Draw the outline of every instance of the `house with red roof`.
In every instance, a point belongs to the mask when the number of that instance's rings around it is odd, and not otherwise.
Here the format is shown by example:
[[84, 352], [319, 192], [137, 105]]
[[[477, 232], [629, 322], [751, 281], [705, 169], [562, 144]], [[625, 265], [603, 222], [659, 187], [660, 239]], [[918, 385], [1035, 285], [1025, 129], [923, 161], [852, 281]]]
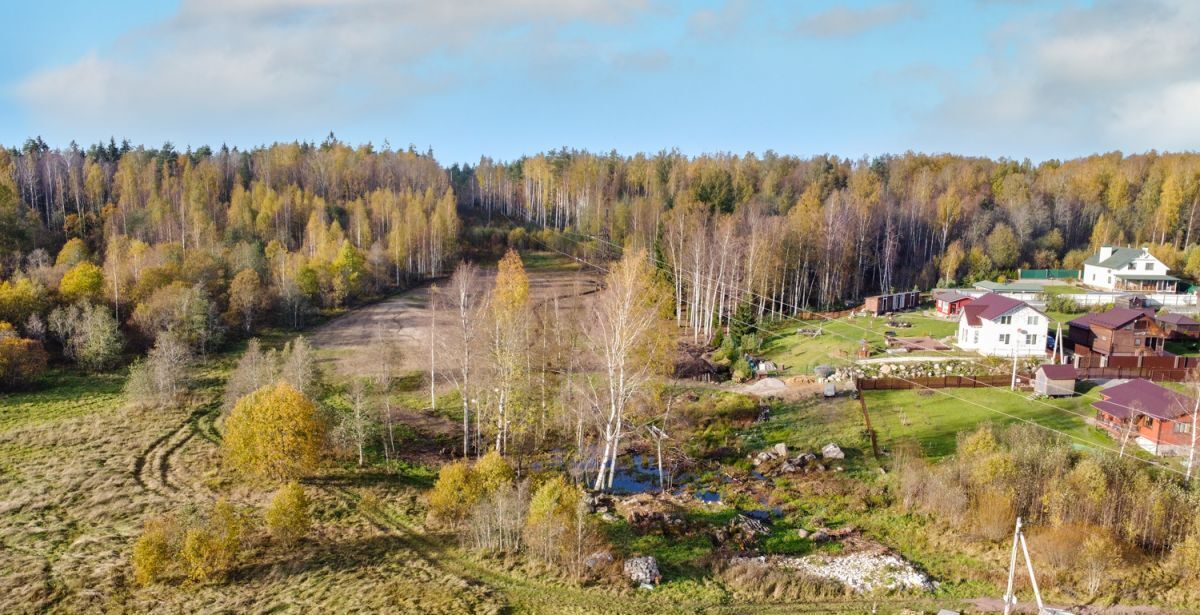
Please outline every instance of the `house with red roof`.
[[1168, 334], [1156, 320], [1154, 310], [1150, 308], [1114, 308], [1105, 312], [1087, 314], [1069, 322], [1066, 349], [1078, 355], [1100, 355], [1105, 356], [1162, 354]]
[[932, 293], [933, 299], [935, 300], [936, 310], [939, 315], [944, 317], [951, 318], [959, 316], [963, 308], [973, 300], [973, 296], [952, 290], [937, 290]]
[[1130, 438], [1145, 450], [1159, 455], [1181, 454], [1187, 451], [1191, 444], [1191, 428], [1197, 401], [1185, 395], [1144, 379], [1135, 379], [1100, 390], [1100, 400], [1091, 404], [1097, 411], [1097, 424], [1109, 431], [1119, 442]]
[[963, 309], [959, 324], [956, 343], [960, 348], [976, 351], [984, 355], [1008, 357], [1042, 356], [1046, 355], [1046, 341], [1048, 318], [1043, 312], [1020, 300], [989, 292], [967, 303]]

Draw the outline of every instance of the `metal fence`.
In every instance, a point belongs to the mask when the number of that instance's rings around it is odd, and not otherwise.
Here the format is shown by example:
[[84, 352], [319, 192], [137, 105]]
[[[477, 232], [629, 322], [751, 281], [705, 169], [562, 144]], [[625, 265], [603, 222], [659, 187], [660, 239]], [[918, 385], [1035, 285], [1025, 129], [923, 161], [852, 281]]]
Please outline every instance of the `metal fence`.
[[1018, 273], [1020, 279], [1078, 279], [1080, 275], [1080, 270], [1070, 269], [1021, 269]]

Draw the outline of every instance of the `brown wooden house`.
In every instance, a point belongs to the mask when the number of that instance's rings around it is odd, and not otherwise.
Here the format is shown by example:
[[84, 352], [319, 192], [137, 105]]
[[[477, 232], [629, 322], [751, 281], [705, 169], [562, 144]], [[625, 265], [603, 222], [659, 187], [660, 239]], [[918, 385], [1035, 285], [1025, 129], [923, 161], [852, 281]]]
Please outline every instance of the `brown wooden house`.
[[1091, 404], [1098, 411], [1097, 424], [1109, 431], [1117, 440], [1134, 439], [1141, 448], [1156, 454], [1178, 454], [1187, 450], [1191, 443], [1191, 425], [1195, 402], [1192, 398], [1143, 379], [1134, 379], [1099, 391], [1102, 399]]
[[1090, 355], [1095, 354], [1107, 356], [1122, 355], [1161, 354], [1168, 334], [1156, 320], [1153, 309], [1114, 308], [1106, 312], [1087, 314], [1069, 322], [1066, 348], [1078, 355]]
[[1200, 323], [1195, 320], [1181, 314], [1168, 313], [1156, 317], [1158, 324], [1166, 331], [1168, 339], [1191, 339], [1200, 337]]

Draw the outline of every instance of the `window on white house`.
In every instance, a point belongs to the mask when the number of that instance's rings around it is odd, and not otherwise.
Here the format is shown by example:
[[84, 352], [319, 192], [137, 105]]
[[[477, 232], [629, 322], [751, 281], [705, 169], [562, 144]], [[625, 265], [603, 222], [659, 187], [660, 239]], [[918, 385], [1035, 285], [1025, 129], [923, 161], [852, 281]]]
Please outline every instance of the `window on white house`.
[[1034, 315], [1031, 315], [1027, 317], [1027, 324], [1032, 325], [1038, 325], [1039, 321], [1038, 316]]
[[1037, 334], [1027, 334], [1025, 337], [1025, 344], [1030, 345], [1035, 345], [1037, 342]]
[[1133, 270], [1135, 269], [1135, 263], [1130, 263], [1126, 269]]
[[1007, 345], [1010, 343], [1011, 335], [1009, 334], [999, 334], [999, 340], [1000, 344]]
[[997, 320], [998, 324], [1005, 325], [1007, 325], [1011, 323], [1011, 316], [1005, 315], [1007, 316], [1002, 316]]
[[1153, 270], [1153, 263], [1151, 262], [1146, 262], [1144, 268], [1147, 272]]
[[973, 339], [973, 343], [978, 344], [979, 340], [979, 332], [977, 329], [974, 333]]

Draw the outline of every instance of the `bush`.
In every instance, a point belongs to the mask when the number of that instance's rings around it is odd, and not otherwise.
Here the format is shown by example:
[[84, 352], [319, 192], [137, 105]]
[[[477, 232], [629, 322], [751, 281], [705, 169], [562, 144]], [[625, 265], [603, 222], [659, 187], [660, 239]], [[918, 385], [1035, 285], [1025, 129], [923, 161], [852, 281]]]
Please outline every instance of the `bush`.
[[47, 354], [39, 341], [18, 337], [9, 323], [0, 321], [0, 389], [15, 389], [29, 386], [45, 371], [47, 363]]
[[751, 368], [744, 356], [735, 362], [732, 367], [732, 378], [734, 382], [745, 382], [752, 374]]
[[134, 544], [131, 558], [135, 582], [143, 586], [152, 584], [161, 580], [167, 576], [175, 559], [178, 539], [178, 528], [173, 518], [167, 516], [148, 520], [145, 524], [143, 531]]
[[457, 522], [465, 518], [480, 497], [481, 491], [479, 481], [473, 469], [464, 460], [442, 466], [428, 500], [431, 517], [436, 521]]
[[1077, 313], [1083, 311], [1080, 305], [1068, 294], [1058, 294], [1050, 297], [1047, 302], [1046, 306], [1048, 311], [1066, 313]]
[[570, 484], [561, 476], [555, 476], [542, 484], [533, 494], [530, 503], [524, 531], [526, 542], [535, 556], [549, 563], [557, 563], [563, 560], [564, 556], [572, 553], [570, 535], [577, 511], [582, 499], [582, 494], [578, 488]]
[[188, 529], [184, 536], [180, 556], [186, 568], [188, 577], [196, 581], [206, 581], [222, 576], [229, 571], [236, 560], [241, 548], [245, 525], [241, 515], [232, 505], [222, 498], [217, 502], [204, 520], [200, 523]]
[[291, 481], [277, 491], [264, 515], [266, 524], [271, 536], [280, 541], [288, 544], [293, 543], [308, 533], [311, 525], [310, 503], [302, 487], [296, 481]]
[[258, 480], [279, 481], [297, 478], [313, 470], [319, 462], [321, 446], [325, 437], [325, 426], [320, 418], [315, 404], [289, 384], [281, 383], [261, 388], [237, 402], [226, 423], [226, 433], [222, 443], [225, 460], [233, 470]]

